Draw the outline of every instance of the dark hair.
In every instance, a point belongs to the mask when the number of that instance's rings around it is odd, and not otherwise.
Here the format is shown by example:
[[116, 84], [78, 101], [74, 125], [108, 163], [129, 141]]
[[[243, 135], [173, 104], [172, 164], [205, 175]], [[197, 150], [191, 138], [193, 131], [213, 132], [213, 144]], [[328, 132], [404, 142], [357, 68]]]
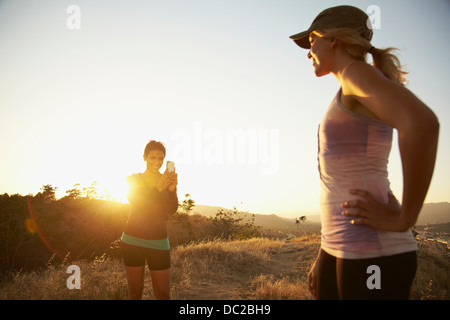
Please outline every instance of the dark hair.
[[163, 152], [165, 158], [166, 154], [166, 149], [163, 143], [158, 141], [152, 140], [150, 140], [146, 146], [144, 152], [144, 159], [147, 157], [148, 153], [152, 150], [159, 150]]

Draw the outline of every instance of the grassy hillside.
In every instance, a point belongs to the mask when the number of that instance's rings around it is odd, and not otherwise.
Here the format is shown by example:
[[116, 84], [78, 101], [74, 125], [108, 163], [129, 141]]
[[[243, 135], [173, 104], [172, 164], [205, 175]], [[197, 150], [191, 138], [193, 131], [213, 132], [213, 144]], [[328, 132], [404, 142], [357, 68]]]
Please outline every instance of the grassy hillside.
[[[249, 299], [285, 300], [290, 299], [301, 300], [312, 299], [306, 288], [307, 274], [316, 256], [319, 246], [319, 234], [284, 240], [262, 238], [228, 241], [219, 240], [181, 246], [172, 250], [172, 282], [171, 293], [172, 299], [204, 299], [208, 300]], [[81, 268], [81, 289], [68, 290], [66, 286], [68, 263], [49, 263], [46, 269], [30, 272], [18, 272], [0, 282], [0, 299], [54, 299], [58, 300], [75, 299], [125, 299], [127, 292], [127, 285], [124, 269], [120, 260], [103, 255], [91, 261], [82, 260], [72, 262]], [[421, 243], [419, 254], [419, 267], [412, 291], [411, 299], [450, 299], [450, 262], [447, 249], [431, 243]], [[147, 273], [145, 286], [144, 299], [153, 299], [151, 280]]]
[[[120, 299], [124, 299], [128, 293], [124, 267], [121, 261], [118, 242], [129, 212], [129, 206], [111, 202], [85, 198], [77, 199], [69, 198], [57, 200], [37, 195], [33, 197], [5, 194], [0, 196], [0, 299]], [[319, 249], [319, 224], [292, 221], [282, 222], [278, 216], [266, 216], [270, 228], [255, 224], [258, 220], [252, 215], [243, 215], [235, 210], [224, 210], [217, 208], [216, 214], [210, 217], [182, 212], [178, 212], [170, 218], [168, 228], [172, 251], [172, 278], [171, 295], [173, 299], [312, 299], [306, 289], [307, 275]], [[412, 294], [412, 299], [450, 299], [450, 255], [446, 244], [427, 236], [420, 238], [419, 266]], [[81, 289], [69, 290], [65, 284], [70, 275], [66, 272], [69, 265], [77, 265], [81, 272]], [[147, 275], [144, 298], [153, 299], [151, 280]], [[429, 235], [434, 229], [428, 226], [427, 231], [418, 229], [419, 234]]]

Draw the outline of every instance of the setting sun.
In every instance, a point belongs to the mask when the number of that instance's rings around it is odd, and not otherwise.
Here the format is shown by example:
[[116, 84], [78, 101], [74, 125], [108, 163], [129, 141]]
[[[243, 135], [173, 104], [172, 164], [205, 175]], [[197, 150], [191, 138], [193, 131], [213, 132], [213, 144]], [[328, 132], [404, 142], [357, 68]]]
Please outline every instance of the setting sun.
[[450, 191], [450, 133], [448, 99], [450, 45], [445, 40], [450, 29], [450, 0], [423, 1], [419, 0], [350, 0], [339, 6], [335, 0], [159, 1], [53, 1], [0, 0], [0, 290], [0, 300], [173, 300], [175, 308], [163, 302], [151, 304], [171, 319], [183, 315], [213, 318], [242, 314], [278, 318], [304, 310], [298, 300], [394, 299], [450, 300]]
[[107, 193], [111, 196], [112, 200], [123, 203], [127, 203], [128, 202], [127, 197], [128, 190], [128, 186], [125, 181], [117, 181], [113, 184], [108, 184], [105, 189]]
[[[80, 6], [80, 28], [69, 28], [65, 22], [72, 17], [64, 5], [55, 6], [46, 1], [34, 6], [24, 6], [21, 1], [1, 1], [0, 38], [2, 42], [0, 83], [6, 88], [0, 97], [2, 125], [0, 193], [36, 194], [46, 183], [56, 187], [57, 197], [64, 197], [74, 184], [80, 183], [81, 191], [97, 180], [99, 197], [126, 202], [126, 176], [146, 170], [141, 152], [149, 139], [165, 142], [168, 153], [165, 160], [174, 160], [179, 175], [178, 196], [189, 193], [198, 204], [232, 206], [243, 202], [251, 212], [285, 215], [319, 211], [320, 181], [317, 175], [317, 127], [327, 107], [338, 89], [333, 78], [315, 79], [305, 52], [299, 51], [288, 37], [327, 5], [297, 1], [281, 6], [275, 1], [257, 5], [260, 14], [255, 15], [251, 5], [212, 3], [202, 6], [188, 6], [184, 1], [166, 2], [151, 1], [139, 3], [139, 9], [124, 2], [84, 2]], [[432, 26], [435, 21], [447, 21], [448, 4], [442, 2], [431, 7], [418, 2], [393, 3], [383, 1], [377, 5], [386, 12], [403, 12], [405, 6], [411, 6], [410, 14], [401, 17], [401, 22], [385, 19], [376, 31], [375, 47], [402, 45], [405, 62], [411, 69], [408, 87], [425, 101], [432, 101], [432, 108], [442, 120], [449, 117], [445, 92], [448, 76], [445, 72], [435, 75], [434, 69], [423, 63], [424, 49], [416, 46], [417, 33], [412, 37], [405, 31], [417, 27], [417, 20]], [[428, 202], [447, 201], [450, 151], [443, 143], [439, 151], [435, 175], [427, 197]], [[399, 148], [394, 143], [389, 161], [391, 188], [397, 196], [402, 194], [402, 170]], [[449, 64], [444, 50], [437, 50], [433, 62], [443, 70]], [[442, 34], [424, 34], [435, 48], [442, 46]], [[361, 8], [367, 11], [373, 3], [363, 1]], [[442, 136], [448, 136], [448, 130], [442, 127]]]

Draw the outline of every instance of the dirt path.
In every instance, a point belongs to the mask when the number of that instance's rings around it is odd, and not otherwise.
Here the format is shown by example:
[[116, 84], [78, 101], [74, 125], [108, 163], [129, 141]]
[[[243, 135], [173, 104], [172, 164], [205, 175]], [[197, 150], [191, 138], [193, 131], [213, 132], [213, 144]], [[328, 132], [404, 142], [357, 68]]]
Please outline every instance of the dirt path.
[[[295, 239], [287, 240], [283, 241], [281, 246], [270, 250], [269, 254], [271, 258], [263, 264], [258, 263], [252, 264], [247, 261], [243, 261], [241, 265], [237, 265], [233, 266], [235, 270], [217, 279], [207, 279], [195, 278], [191, 280], [188, 286], [184, 287], [178, 286], [175, 290], [175, 299], [200, 300], [228, 300], [251, 299], [259, 299], [262, 297], [255, 293], [256, 289], [255, 281], [260, 286], [264, 286], [266, 282], [277, 283], [277, 281], [282, 281], [289, 286], [295, 286], [297, 283], [304, 287], [311, 264], [314, 260], [318, 251], [318, 243], [309, 241], [299, 241]], [[281, 287], [276, 290], [283, 290]]]

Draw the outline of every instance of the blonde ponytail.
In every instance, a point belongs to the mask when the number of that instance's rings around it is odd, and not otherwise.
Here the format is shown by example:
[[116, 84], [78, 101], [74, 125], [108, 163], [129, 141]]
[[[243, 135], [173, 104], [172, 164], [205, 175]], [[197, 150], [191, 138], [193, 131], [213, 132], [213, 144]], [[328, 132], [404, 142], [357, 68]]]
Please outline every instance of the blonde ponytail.
[[392, 47], [383, 49], [376, 48], [371, 45], [370, 41], [360, 35], [357, 31], [347, 28], [332, 28], [313, 31], [313, 33], [321, 37], [329, 39], [335, 39], [344, 45], [347, 51], [353, 58], [358, 60], [367, 61], [367, 53], [371, 53], [373, 60], [373, 65], [383, 73], [388, 78], [399, 83], [404, 84], [406, 80], [405, 76], [408, 72], [404, 71], [399, 59], [393, 52], [398, 49]]
[[391, 48], [381, 49], [374, 48], [369, 52], [372, 54], [373, 64], [376, 68], [380, 70], [390, 79], [403, 84], [407, 82], [405, 76], [407, 72], [403, 70], [403, 67], [400, 62], [399, 58], [392, 52], [398, 50], [395, 48], [389, 47]]

